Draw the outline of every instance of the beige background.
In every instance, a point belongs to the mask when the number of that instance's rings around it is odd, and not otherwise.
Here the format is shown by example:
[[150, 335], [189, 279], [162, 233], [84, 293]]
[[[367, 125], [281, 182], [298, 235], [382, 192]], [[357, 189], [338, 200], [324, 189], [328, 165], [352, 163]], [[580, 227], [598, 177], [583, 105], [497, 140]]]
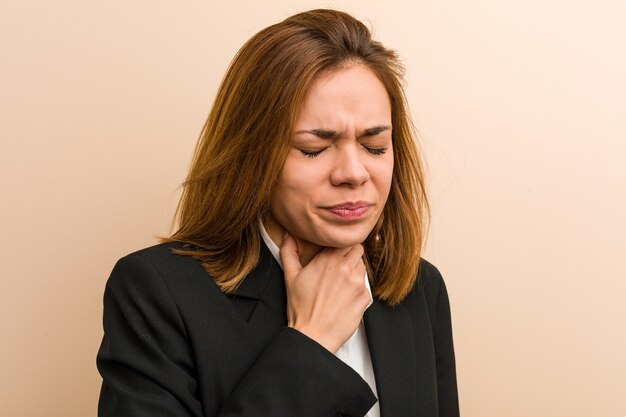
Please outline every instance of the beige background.
[[0, 6], [0, 218], [2, 222], [0, 301], [0, 414], [7, 416], [95, 416], [100, 380], [94, 360], [101, 336], [101, 300], [104, 283], [116, 259], [133, 250], [155, 243], [155, 235], [166, 234], [195, 142], [223, 72], [238, 47], [257, 30], [291, 14], [315, 6], [333, 6], [370, 20], [379, 39], [400, 52], [408, 68], [408, 96], [430, 168], [433, 220], [426, 255], [445, 274], [452, 302], [462, 413], [465, 417], [621, 417], [626, 415], [626, 313], [624, 305], [626, 269], [626, 4], [623, 0], [381, 1], [241, 1], [231, 7], [208, 1], [1, 1]]

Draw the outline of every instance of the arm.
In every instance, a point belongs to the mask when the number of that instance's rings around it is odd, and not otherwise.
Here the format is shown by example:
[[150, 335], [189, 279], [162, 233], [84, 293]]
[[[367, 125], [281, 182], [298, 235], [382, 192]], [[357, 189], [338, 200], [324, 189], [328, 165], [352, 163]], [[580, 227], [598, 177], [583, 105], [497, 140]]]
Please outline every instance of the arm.
[[219, 417], [272, 416], [305, 417], [364, 416], [377, 400], [366, 382], [351, 368], [342, 362], [321, 345], [293, 328], [285, 327], [266, 347], [263, 352], [238, 386], [231, 394], [219, 413]]
[[[219, 410], [213, 415], [221, 417], [250, 416], [334, 416], [340, 413], [353, 416], [362, 416], [376, 400], [366, 383], [350, 368], [316, 342], [294, 329], [284, 328], [266, 345], [253, 365], [221, 404], [204, 404], [196, 376], [197, 372], [189, 336], [177, 305], [160, 273], [148, 262], [134, 255], [122, 260], [116, 265], [107, 284], [104, 301], [104, 322], [105, 334], [97, 361], [103, 380], [99, 406], [99, 417], [144, 416], [210, 417], [202, 411]], [[217, 392], [224, 390], [224, 386], [202, 387], [203, 391]]]
[[436, 359], [439, 417], [459, 417], [459, 405], [457, 387], [455, 357], [451, 321], [450, 305], [447, 290], [443, 279], [439, 271], [433, 266], [429, 264], [428, 273], [428, 279], [433, 283], [433, 299], [430, 303], [431, 315], [431, 320], [433, 324], [433, 335]]
[[103, 379], [97, 415], [104, 417], [165, 416], [202, 417], [202, 406], [196, 395], [198, 386], [194, 373], [194, 362], [185, 327], [166, 285], [155, 268], [138, 257], [130, 256], [120, 260], [115, 266], [107, 283], [104, 296], [104, 336], [97, 358], [97, 367]]

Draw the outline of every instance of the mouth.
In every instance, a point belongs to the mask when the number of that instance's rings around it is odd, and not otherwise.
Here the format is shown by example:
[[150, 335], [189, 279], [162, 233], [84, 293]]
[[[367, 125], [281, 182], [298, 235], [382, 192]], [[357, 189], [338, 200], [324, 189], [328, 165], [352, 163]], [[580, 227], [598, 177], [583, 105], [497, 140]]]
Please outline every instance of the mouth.
[[329, 211], [344, 220], [355, 220], [360, 218], [364, 216], [371, 206], [371, 204], [366, 202], [360, 201], [355, 202], [345, 202], [329, 207], [324, 208]]

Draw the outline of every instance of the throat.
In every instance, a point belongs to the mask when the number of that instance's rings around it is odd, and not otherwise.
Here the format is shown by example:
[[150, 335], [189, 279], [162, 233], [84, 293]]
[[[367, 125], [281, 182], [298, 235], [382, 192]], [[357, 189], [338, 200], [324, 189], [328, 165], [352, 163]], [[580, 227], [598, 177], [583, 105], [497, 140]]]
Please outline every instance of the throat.
[[[305, 240], [298, 237], [294, 236], [297, 244], [300, 262], [303, 267], [307, 265], [322, 249], [322, 247]], [[284, 228], [275, 220], [271, 214], [267, 218], [262, 221], [265, 229], [272, 242], [280, 249], [283, 242], [283, 238]]]

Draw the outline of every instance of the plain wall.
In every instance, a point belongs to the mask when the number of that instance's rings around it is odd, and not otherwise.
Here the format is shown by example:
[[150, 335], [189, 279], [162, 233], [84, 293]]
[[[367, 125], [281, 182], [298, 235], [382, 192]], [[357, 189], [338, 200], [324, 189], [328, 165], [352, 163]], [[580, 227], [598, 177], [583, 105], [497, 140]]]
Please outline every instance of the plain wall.
[[167, 234], [196, 139], [226, 67], [239, 46], [255, 32], [295, 12], [321, 6], [340, 8], [372, 23], [377, 38], [398, 51], [407, 67], [407, 93], [429, 169], [433, 216], [425, 257], [440, 267], [451, 296], [462, 416], [471, 417], [620, 417], [626, 415], [626, 259], [626, 3], [622, 1], [489, 0], [461, 1], [242, 1], [234, 3], [199, 1], [3, 1], [0, 5], [0, 206], [2, 223], [0, 301], [0, 414], [8, 416], [94, 416], [101, 381], [94, 364], [100, 341], [103, 287], [114, 262], [126, 253], [155, 243], [158, 235]]

